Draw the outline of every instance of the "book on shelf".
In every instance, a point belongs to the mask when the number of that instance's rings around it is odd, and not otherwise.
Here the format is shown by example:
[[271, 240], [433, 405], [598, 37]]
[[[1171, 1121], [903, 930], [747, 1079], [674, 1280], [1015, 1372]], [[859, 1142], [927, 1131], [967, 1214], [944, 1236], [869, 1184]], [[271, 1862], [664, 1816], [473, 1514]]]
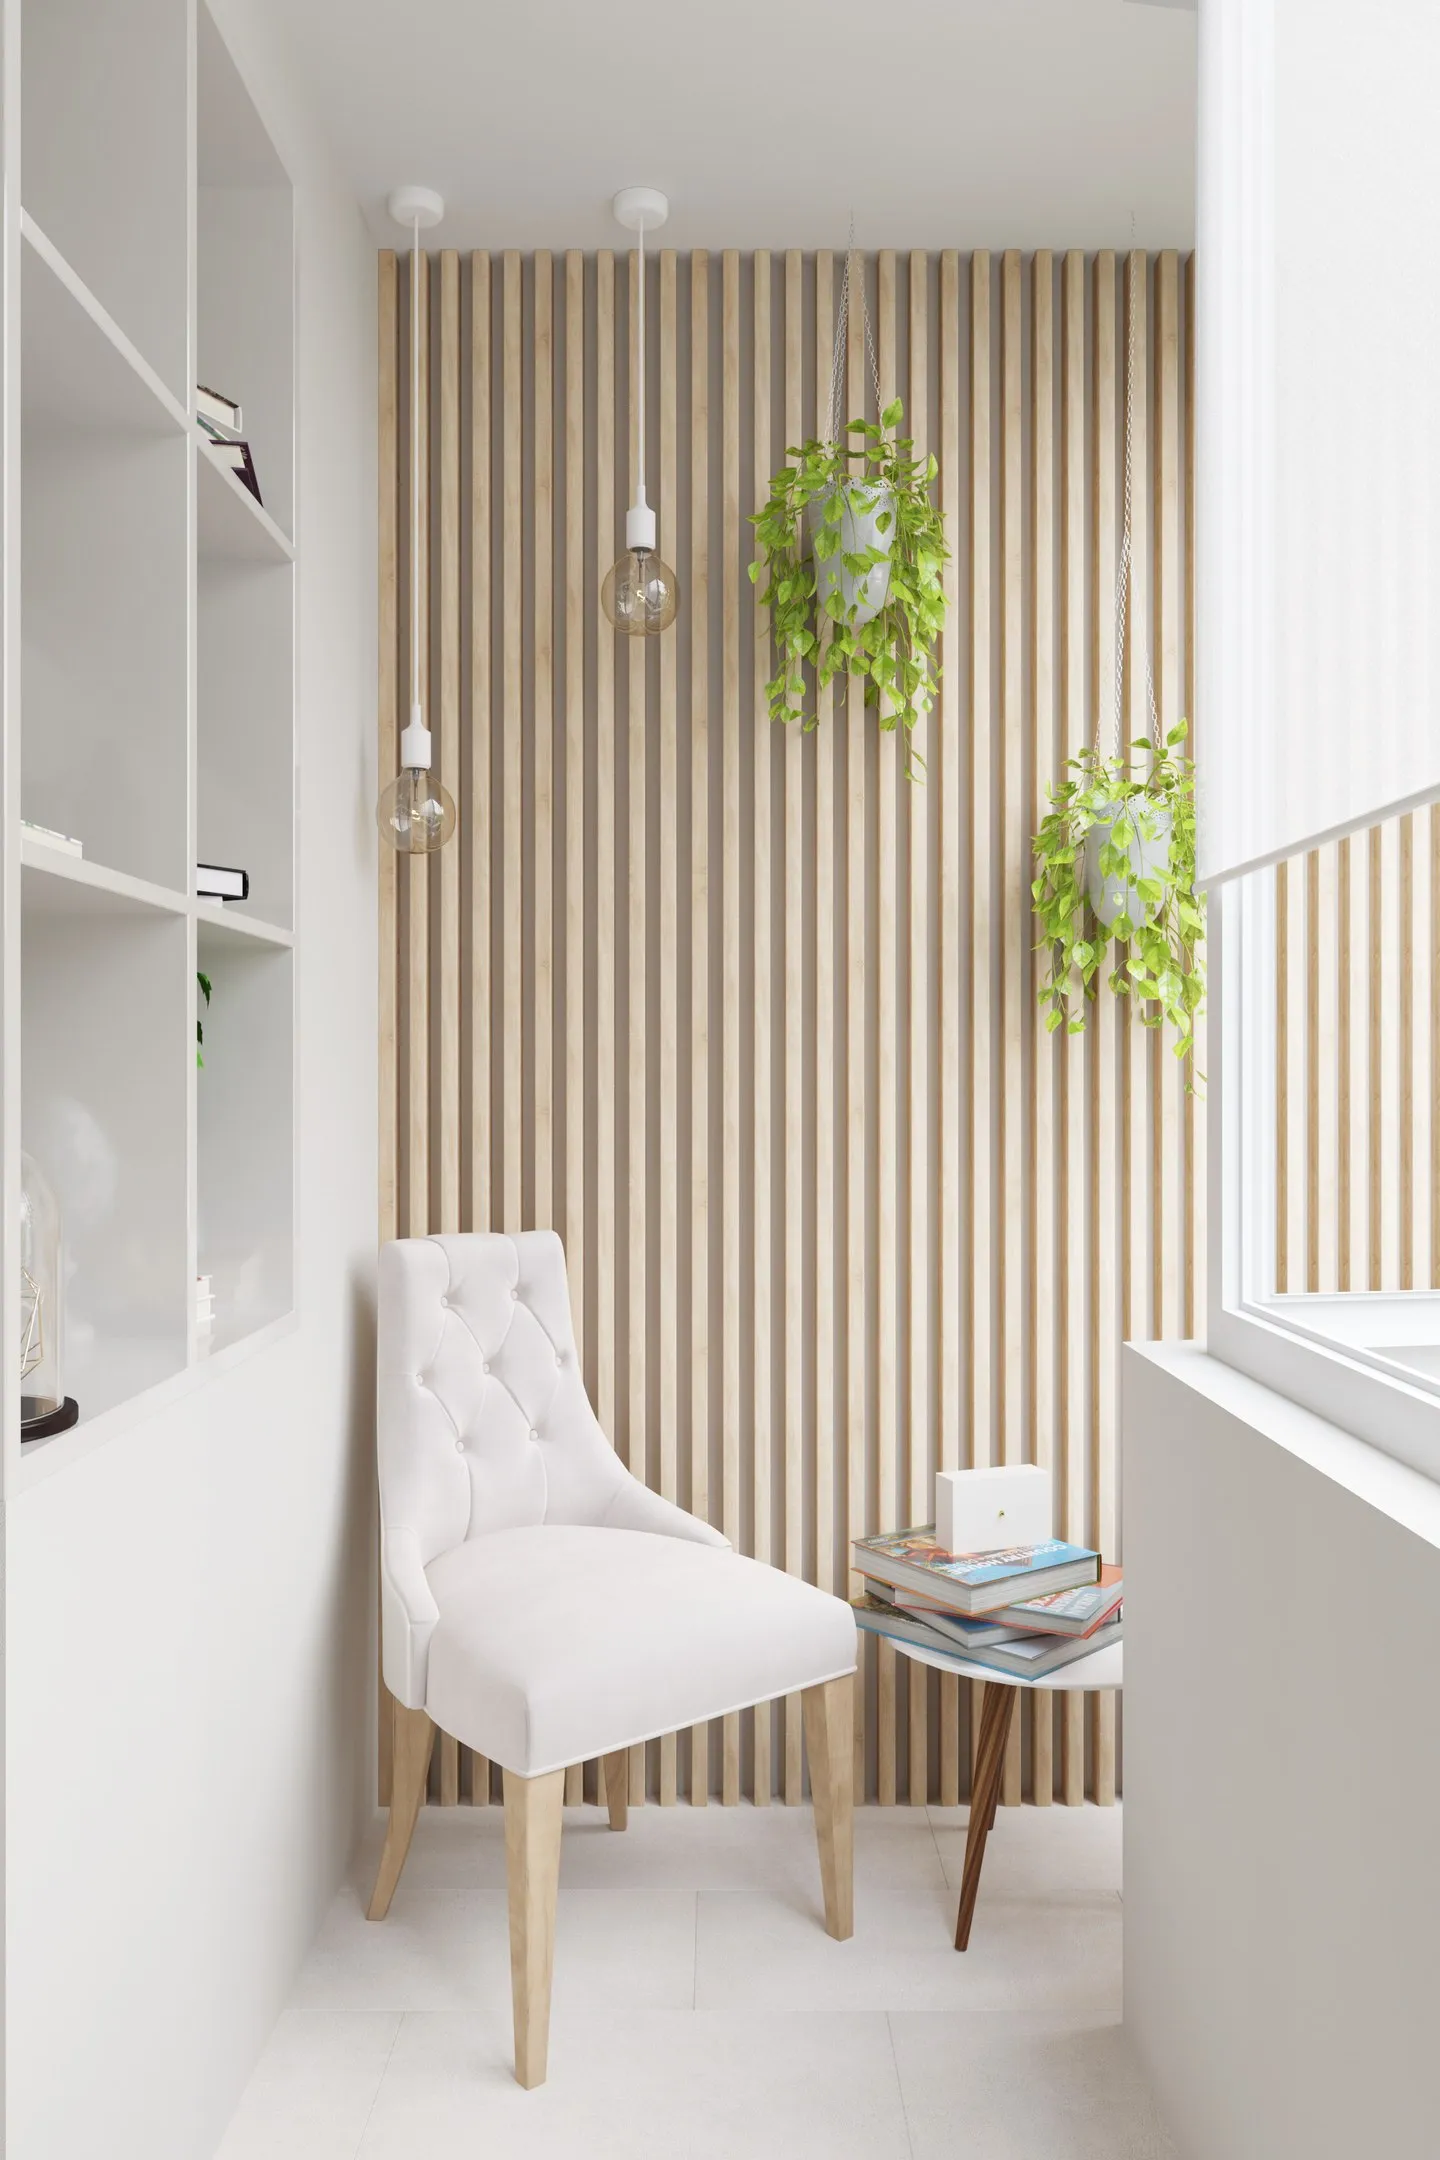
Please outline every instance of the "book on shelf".
[[863, 1616], [869, 1614], [871, 1632], [891, 1634], [897, 1640], [913, 1642], [921, 1647], [943, 1649], [950, 1654], [969, 1654], [970, 1650], [1013, 1640], [1024, 1631], [983, 1618], [972, 1619], [952, 1613], [944, 1614], [937, 1609], [923, 1614], [899, 1605], [882, 1594], [885, 1586], [867, 1581], [866, 1594], [852, 1604], [861, 1625], [866, 1624]]
[[1097, 1582], [1100, 1569], [1099, 1554], [1058, 1539], [981, 1553], [953, 1554], [938, 1545], [932, 1524], [890, 1535], [854, 1540], [855, 1568], [865, 1577], [932, 1596], [949, 1610], [971, 1616], [990, 1615], [1015, 1602], [1018, 1595], [1034, 1598]]
[[196, 415], [202, 425], [226, 432], [232, 439], [239, 436], [243, 429], [242, 406], [224, 394], [204, 385], [196, 385]]
[[1046, 1596], [1020, 1600], [1002, 1609], [995, 1617], [1017, 1627], [1041, 1633], [1080, 1638], [1092, 1636], [1112, 1618], [1123, 1605], [1123, 1569], [1116, 1564], [1102, 1565], [1099, 1582]]
[[249, 898], [249, 883], [248, 872], [242, 869], [199, 863], [196, 870], [196, 888], [198, 897], [225, 901], [244, 900]]
[[966, 1640], [960, 1633], [961, 1623], [935, 1616], [933, 1624], [872, 1597], [855, 1600], [852, 1606], [858, 1628], [908, 1645], [956, 1658], [1008, 1677], [1036, 1680], [1081, 1660], [1122, 1639], [1124, 1621], [1115, 1613], [1094, 1634], [1084, 1637], [1068, 1637], [1007, 1628], [977, 1630], [990, 1640]]
[[216, 462], [232, 472], [263, 507], [263, 502], [248, 442], [238, 439], [221, 439], [211, 437], [207, 442], [208, 453]]

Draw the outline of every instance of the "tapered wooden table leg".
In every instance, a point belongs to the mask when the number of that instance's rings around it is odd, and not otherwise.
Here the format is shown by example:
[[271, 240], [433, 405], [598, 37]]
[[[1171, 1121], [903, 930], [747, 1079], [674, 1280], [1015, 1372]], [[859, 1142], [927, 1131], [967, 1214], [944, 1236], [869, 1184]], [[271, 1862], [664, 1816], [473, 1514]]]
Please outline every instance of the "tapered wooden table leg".
[[968, 1944], [987, 1838], [995, 1818], [1016, 1691], [1008, 1686], [986, 1682], [982, 1701], [981, 1724], [970, 1807], [969, 1823], [955, 1938], [955, 1950], [964, 1952]]

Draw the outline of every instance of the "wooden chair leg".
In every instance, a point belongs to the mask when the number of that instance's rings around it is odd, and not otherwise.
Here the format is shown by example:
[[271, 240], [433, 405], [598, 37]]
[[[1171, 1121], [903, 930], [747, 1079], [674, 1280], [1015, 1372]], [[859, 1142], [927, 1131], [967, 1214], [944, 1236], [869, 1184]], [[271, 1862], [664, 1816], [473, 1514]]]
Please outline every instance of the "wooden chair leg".
[[964, 1952], [968, 1945], [988, 1834], [995, 1818], [1016, 1694], [1016, 1689], [991, 1682], [985, 1684], [960, 1899], [956, 1922], [955, 1949]]
[[623, 1832], [628, 1826], [629, 1749], [622, 1749], [603, 1757], [603, 1768], [610, 1829]]
[[519, 2084], [529, 2090], [543, 2083], [546, 2075], [556, 1904], [558, 1885], [565, 1772], [561, 1770], [526, 1780], [507, 1769], [503, 1773], [514, 2032], [515, 2073]]
[[391, 1798], [386, 1835], [367, 1918], [376, 1922], [386, 1916], [403, 1868], [424, 1795], [433, 1746], [434, 1726], [425, 1710], [412, 1710], [394, 1701]]
[[853, 1935], [853, 1804], [854, 1790], [853, 1719], [854, 1675], [846, 1675], [802, 1692], [802, 1711], [809, 1760], [816, 1832], [822, 1880], [826, 1931], [835, 1940], [847, 1940]]

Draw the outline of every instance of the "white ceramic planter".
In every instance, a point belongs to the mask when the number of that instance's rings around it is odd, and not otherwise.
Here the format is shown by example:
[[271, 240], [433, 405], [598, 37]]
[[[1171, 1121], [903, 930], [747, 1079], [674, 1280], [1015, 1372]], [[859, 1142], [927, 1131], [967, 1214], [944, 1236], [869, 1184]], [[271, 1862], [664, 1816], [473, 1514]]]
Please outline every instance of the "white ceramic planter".
[[[1155, 830], [1149, 837], [1137, 829], [1126, 851], [1132, 875], [1101, 876], [1100, 857], [1102, 847], [1109, 842], [1115, 816], [1091, 828], [1086, 838], [1086, 882], [1091, 905], [1098, 921], [1107, 929], [1124, 913], [1136, 924], [1142, 920], [1146, 911], [1132, 880], [1164, 874], [1170, 866], [1171, 820], [1169, 810], [1154, 810], [1150, 814]], [[1123, 805], [1107, 803], [1105, 810], [1118, 816]]]
[[[830, 592], [838, 591], [847, 621], [858, 628], [875, 618], [887, 602], [890, 577], [889, 547], [893, 531], [894, 498], [889, 490], [856, 482], [841, 482], [842, 509], [839, 525], [841, 548], [827, 560], [815, 555], [818, 606], [827, 613]], [[862, 553], [872, 549], [883, 550], [887, 558], [859, 577], [844, 569], [842, 555]], [[812, 543], [823, 525], [829, 494], [815, 498], [808, 510]], [[878, 519], [888, 511], [892, 520], [886, 531], [879, 530]]]

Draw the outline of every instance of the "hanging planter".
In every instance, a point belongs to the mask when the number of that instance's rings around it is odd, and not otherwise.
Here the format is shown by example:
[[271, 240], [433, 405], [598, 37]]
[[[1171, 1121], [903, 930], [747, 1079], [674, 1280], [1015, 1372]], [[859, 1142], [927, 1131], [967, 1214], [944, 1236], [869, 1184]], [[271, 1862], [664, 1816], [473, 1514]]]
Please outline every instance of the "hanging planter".
[[1149, 769], [1138, 777], [1123, 757], [1086, 749], [1069, 763], [1070, 777], [1051, 790], [1050, 809], [1036, 834], [1033, 902], [1050, 970], [1038, 989], [1048, 1028], [1080, 1032], [1103, 973], [1114, 994], [1133, 997], [1142, 1025], [1175, 1028], [1175, 1054], [1183, 1058], [1193, 1050], [1195, 1021], [1204, 1003], [1203, 908], [1195, 892], [1194, 764], [1182, 751], [1188, 729], [1182, 721], [1160, 745], [1144, 737], [1131, 747], [1149, 752]]
[[1096, 995], [1102, 973], [1112, 993], [1133, 998], [1142, 1025], [1174, 1028], [1176, 1056], [1189, 1057], [1204, 996], [1203, 907], [1195, 887], [1195, 778], [1183, 720], [1161, 738], [1148, 656], [1145, 676], [1151, 732], [1128, 747], [1149, 757], [1144, 771], [1121, 748], [1127, 604], [1132, 558], [1131, 517], [1134, 343], [1132, 318], [1127, 367], [1123, 532], [1117, 576], [1113, 747], [1107, 758], [1097, 742], [1069, 762], [1066, 778], [1050, 789], [1050, 807], [1036, 834], [1032, 896], [1040, 934], [1036, 949], [1048, 953], [1049, 969], [1037, 992], [1048, 1030], [1083, 1031], [1086, 1002]]
[[[939, 673], [934, 654], [946, 610], [941, 574], [949, 554], [941, 514], [930, 496], [938, 466], [933, 456], [916, 454], [914, 439], [900, 435], [904, 408], [898, 398], [882, 408], [872, 354], [878, 425], [859, 417], [840, 427], [839, 389], [843, 374], [850, 266], [848, 257], [840, 301], [828, 436], [790, 448], [762, 509], [753, 515], [760, 552], [749, 573], [769, 614], [778, 668], [765, 690], [771, 719], [815, 727], [824, 690], [842, 673], [864, 681], [866, 703], [876, 711], [882, 729], [901, 732], [906, 773], [917, 779], [923, 765], [913, 746], [913, 727], [933, 706]], [[813, 669], [816, 700], [806, 711], [806, 667]]]

